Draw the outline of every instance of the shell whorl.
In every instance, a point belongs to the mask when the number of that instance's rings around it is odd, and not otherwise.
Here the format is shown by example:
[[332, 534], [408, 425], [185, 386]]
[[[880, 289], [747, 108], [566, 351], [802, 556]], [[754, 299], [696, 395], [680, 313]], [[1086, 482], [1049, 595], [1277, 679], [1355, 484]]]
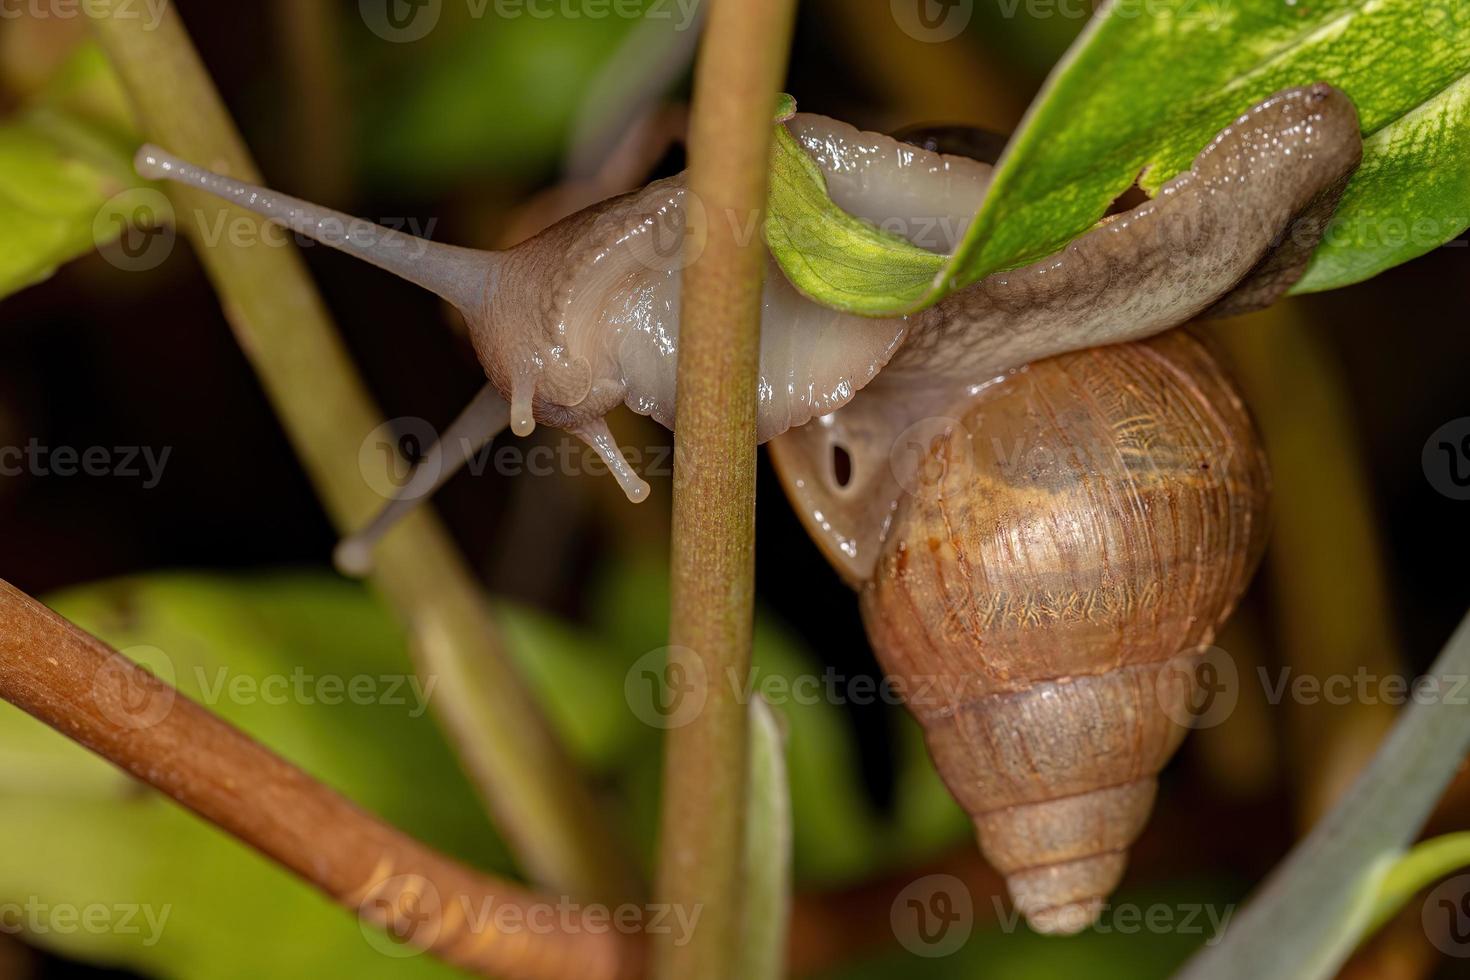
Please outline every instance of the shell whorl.
[[1158, 773], [1185, 734], [1193, 679], [1188, 660], [1207, 643], [1242, 594], [1262, 550], [1268, 479], [1264, 457], [1242, 400], [1198, 340], [1179, 330], [1148, 341], [1062, 355], [1036, 364], [954, 407], [954, 424], [935, 438], [930, 452], [943, 463], [901, 506], [876, 572], [860, 597], [866, 625], [885, 671], [903, 686], [945, 783], [974, 819], [981, 847], [1009, 882], [1016, 903], [1038, 929], [1072, 931], [1089, 923], [1122, 874], [1125, 852], [1146, 821]]

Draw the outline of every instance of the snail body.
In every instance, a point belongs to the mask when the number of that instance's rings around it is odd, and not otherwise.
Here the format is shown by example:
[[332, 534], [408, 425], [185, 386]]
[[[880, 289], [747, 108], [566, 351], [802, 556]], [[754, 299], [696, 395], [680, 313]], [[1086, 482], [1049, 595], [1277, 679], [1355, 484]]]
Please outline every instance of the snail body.
[[[1149, 335], [1175, 325], [1214, 303], [1247, 307], [1269, 303], [1299, 276], [1321, 230], [1310, 218], [1325, 202], [1327, 213], [1361, 152], [1355, 110], [1341, 92], [1319, 85], [1273, 95], [1227, 129], [1155, 199], [1099, 226], [1050, 259], [980, 281], [913, 318], [867, 318], [828, 309], [801, 296], [771, 260], [764, 285], [757, 427], [761, 443], [791, 431], [809, 433], [781, 453], [798, 508], [829, 549], [850, 581], [858, 582], [876, 555], [870, 508], [892, 510], [894, 488], [868, 453], [854, 453], [854, 483], [841, 496], [868, 502], [858, 515], [823, 508], [815, 474], [799, 460], [825, 467], [834, 441], [880, 443], [932, 409], [934, 398], [911, 398], [917, 387], [952, 388], [1050, 354]], [[681, 269], [697, 257], [708, 220], [749, 221], [749, 216], [709, 215], [678, 175], [573, 214], [507, 252], [480, 251], [430, 242], [218, 174], [145, 145], [136, 156], [139, 174], [201, 189], [432, 290], [463, 313], [489, 385], [451, 429], [456, 441], [435, 448], [437, 481], [412, 479], [369, 527], [343, 543], [338, 564], [358, 575], [370, 569], [372, 546], [400, 517], [506, 427], [527, 436], [538, 422], [566, 429], [597, 451], [632, 501], [646, 499], [649, 487], [626, 463], [603, 418], [619, 404], [673, 426]], [[820, 116], [799, 113], [785, 124], [823, 171], [834, 203], [939, 253], [957, 246], [990, 185], [990, 164], [918, 147]], [[886, 367], [893, 380], [884, 394], [839, 412]], [[1295, 218], [1307, 223], [1283, 242], [1279, 237]]]
[[[1015, 902], [1039, 930], [1072, 931], [1088, 924], [1122, 873], [1126, 851], [1148, 816], [1157, 773], [1183, 738], [1180, 707], [1192, 692], [1188, 664], [1240, 597], [1260, 550], [1267, 481], [1264, 459], [1239, 396], [1202, 345], [1171, 329], [1197, 316], [1240, 312], [1270, 304], [1300, 277], [1362, 152], [1356, 110], [1341, 91], [1319, 84], [1280, 92], [1241, 115], [1150, 201], [1104, 220], [1052, 257], [992, 275], [907, 318], [866, 318], [827, 309], [801, 295], [770, 260], [764, 288], [757, 426], [800, 518], [838, 572], [858, 591], [878, 658], [895, 678], [951, 693], [935, 701], [910, 700], [945, 783], [974, 819], [982, 849], [1007, 876]], [[708, 214], [676, 176], [576, 213], [506, 252], [481, 252], [423, 241], [219, 175], [144, 146], [138, 172], [212, 193], [435, 291], [463, 312], [488, 383], [396, 499], [337, 552], [343, 570], [365, 573], [374, 541], [505, 427], [525, 436], [539, 423], [565, 428], [593, 446], [633, 501], [649, 492], [615, 445], [603, 417], [619, 404], [673, 426], [681, 268], [696, 258], [707, 222], [750, 217]], [[818, 116], [797, 115], [785, 124], [822, 170], [836, 205], [941, 254], [955, 249], [990, 186], [991, 164], [911, 145]], [[983, 447], [1042, 447], [1045, 463]]]

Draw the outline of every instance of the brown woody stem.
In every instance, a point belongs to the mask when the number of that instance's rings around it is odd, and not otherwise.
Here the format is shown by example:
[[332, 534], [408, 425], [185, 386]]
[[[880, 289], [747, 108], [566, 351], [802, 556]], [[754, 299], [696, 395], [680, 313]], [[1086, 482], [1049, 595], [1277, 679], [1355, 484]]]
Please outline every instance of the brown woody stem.
[[667, 980], [728, 978], [737, 958], [747, 766], [747, 709], [730, 677], [744, 678], [749, 669], [753, 620], [757, 381], [761, 287], [766, 258], [759, 230], [766, 201], [773, 111], [787, 62], [795, 0], [711, 0], [702, 51], [696, 71], [689, 150], [688, 192], [703, 204], [709, 217], [707, 241], [683, 272], [674, 477], [670, 665], [706, 679], [704, 707], [690, 723], [669, 732], [666, 742], [658, 895], [669, 906], [699, 909], [702, 916], [691, 940], [680, 946], [664, 938], [654, 945], [654, 976]]
[[[617, 980], [638, 975], [640, 944], [629, 934], [586, 928], [580, 910], [462, 866], [376, 818], [7, 583], [0, 580], [0, 696], [288, 868], [364, 920], [387, 929], [396, 940], [421, 946], [448, 962], [481, 975], [532, 980]], [[498, 931], [505, 921], [545, 923], [545, 927]], [[512, 920], [502, 913], [507, 907], [520, 913]]]

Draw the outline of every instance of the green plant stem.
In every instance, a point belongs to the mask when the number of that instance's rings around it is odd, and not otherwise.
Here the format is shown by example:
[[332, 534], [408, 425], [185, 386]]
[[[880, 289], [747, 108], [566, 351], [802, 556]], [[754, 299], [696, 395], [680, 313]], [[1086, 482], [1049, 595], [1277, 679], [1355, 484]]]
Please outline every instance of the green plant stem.
[[1470, 616], [1466, 617], [1421, 683], [1413, 704], [1404, 711], [1368, 768], [1342, 800], [1272, 874], [1248, 907], [1231, 923], [1223, 941], [1194, 957], [1179, 974], [1180, 980], [1279, 980], [1310, 980], [1332, 976], [1373, 922], [1382, 888], [1470, 749], [1470, 713], [1458, 695], [1460, 680], [1470, 675]]
[[703, 204], [709, 219], [707, 241], [683, 272], [674, 477], [670, 666], [706, 679], [704, 707], [692, 722], [669, 732], [666, 742], [658, 880], [659, 901], [701, 915], [691, 940], [679, 946], [668, 936], [654, 938], [654, 976], [666, 980], [726, 980], [734, 968], [739, 939], [741, 866], [747, 777], [748, 711], [740, 696], [749, 668], [753, 622], [757, 380], [761, 286], [766, 257], [759, 231], [766, 200], [774, 108], [789, 53], [796, 0], [710, 0], [706, 33], [696, 71], [689, 150], [688, 192]]
[[282, 56], [283, 80], [290, 95], [285, 110], [286, 133], [295, 149], [292, 160], [301, 186], [297, 195], [328, 206], [341, 206], [352, 183], [351, 153], [353, 120], [345, 79], [340, 10], [331, 0], [274, 0], [272, 14]]
[[[635, 884], [597, 807], [506, 654], [482, 594], [440, 523], [421, 510], [383, 543], [375, 582], [406, 621], [421, 672], [441, 679], [434, 706], [524, 871], [543, 888], [583, 899], [622, 900]], [[360, 527], [383, 502], [359, 472], [359, 446], [382, 421], [354, 369], [295, 248], [231, 244], [227, 238], [210, 245], [195, 241], [237, 339], [253, 365], [323, 503], [340, 530]], [[114, 16], [94, 4], [95, 29], [125, 85], [148, 138], [185, 157], [240, 178], [258, 182], [258, 174], [172, 4], [154, 30], [135, 16]], [[224, 206], [184, 188], [171, 188], [182, 232], [196, 236]], [[256, 217], [229, 207], [228, 221], [256, 223]]]
[[1393, 918], [1408, 900], [1419, 891], [1440, 878], [1460, 869], [1470, 866], [1470, 832], [1459, 832], [1438, 837], [1422, 842], [1409, 851], [1383, 878], [1376, 897], [1376, 902], [1364, 938], [1375, 932]]

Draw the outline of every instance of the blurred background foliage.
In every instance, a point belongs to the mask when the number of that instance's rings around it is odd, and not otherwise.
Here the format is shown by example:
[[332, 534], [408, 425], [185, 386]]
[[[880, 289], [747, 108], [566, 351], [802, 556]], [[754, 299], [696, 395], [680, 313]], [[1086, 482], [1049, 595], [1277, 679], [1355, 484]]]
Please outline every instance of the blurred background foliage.
[[[400, 675], [409, 670], [402, 636], [371, 594], [327, 571], [333, 534], [189, 250], [180, 244], [157, 270], [130, 273], [91, 252], [97, 209], [130, 186], [131, 120], [80, 20], [24, 16], [0, 19], [0, 286], [14, 294], [0, 302], [0, 445], [171, 447], [163, 481], [27, 475], [0, 479], [0, 574], [121, 648], [159, 648], [187, 694], [220, 675]], [[446, 1], [440, 27], [415, 44], [389, 44], [367, 29], [354, 1], [278, 0], [250, 6], [182, 4], [193, 37], [273, 186], [372, 217], [432, 220], [435, 239], [485, 247], [517, 238], [570, 210], [682, 166], [677, 139], [694, 37], [671, 20], [470, 16], [471, 5]], [[1463, 588], [1442, 566], [1470, 546], [1464, 512], [1425, 481], [1419, 453], [1431, 431], [1470, 411], [1463, 240], [1369, 282], [1212, 329], [1236, 363], [1275, 453], [1279, 520], [1264, 574], [1221, 641], [1247, 679], [1259, 668], [1317, 674], [1421, 670], [1463, 610]], [[0, 978], [129, 975], [178, 978], [450, 975], [427, 958], [394, 959], [375, 952], [356, 924], [281, 871], [7, 707], [0, 718], [0, 901], [168, 905], [171, 917], [156, 946], [137, 935], [0, 935]], [[798, 887], [792, 946], [799, 972], [825, 977], [1165, 977], [1201, 937], [1112, 931], [1053, 941], [998, 927], [999, 882], [983, 865], [901, 709], [868, 699], [776, 704], [789, 733]], [[668, 478], [654, 473], [655, 500], [633, 509], [605, 477], [460, 477], [436, 502], [497, 600], [518, 663], [606, 800], [606, 812], [646, 863], [651, 854], [661, 734], [630, 712], [623, 684], [635, 662], [666, 643]], [[1383, 705], [1268, 705], [1260, 684], [1247, 683], [1228, 722], [1195, 735], [1164, 776], [1158, 812], [1137, 849], [1121, 902], [1238, 902], [1363, 763], [1393, 712]], [[1009, 130], [1077, 29], [1080, 6], [976, 3], [968, 30], [944, 44], [920, 43], [897, 28], [886, 0], [810, 0], [802, 6], [788, 87], [803, 107], [880, 131], [928, 121]], [[482, 867], [514, 871], [433, 719], [400, 706], [244, 703], [214, 696], [213, 709], [408, 832]], [[306, 255], [359, 366], [389, 416], [419, 416], [442, 428], [481, 382], [460, 322], [431, 296], [318, 247]], [[763, 462], [760, 503], [758, 676], [877, 677], [854, 601], [806, 538]], [[957, 875], [975, 898], [976, 933], [960, 954], [925, 960], [902, 949], [888, 921], [895, 894], [931, 872]], [[1446, 977], [1411, 908], [1347, 968], [1362, 977]], [[623, 442], [655, 456], [669, 434], [628, 414], [614, 421]], [[1464, 826], [1470, 793], [1458, 784], [1431, 829]], [[540, 429], [535, 444], [555, 445], [562, 434]]]

